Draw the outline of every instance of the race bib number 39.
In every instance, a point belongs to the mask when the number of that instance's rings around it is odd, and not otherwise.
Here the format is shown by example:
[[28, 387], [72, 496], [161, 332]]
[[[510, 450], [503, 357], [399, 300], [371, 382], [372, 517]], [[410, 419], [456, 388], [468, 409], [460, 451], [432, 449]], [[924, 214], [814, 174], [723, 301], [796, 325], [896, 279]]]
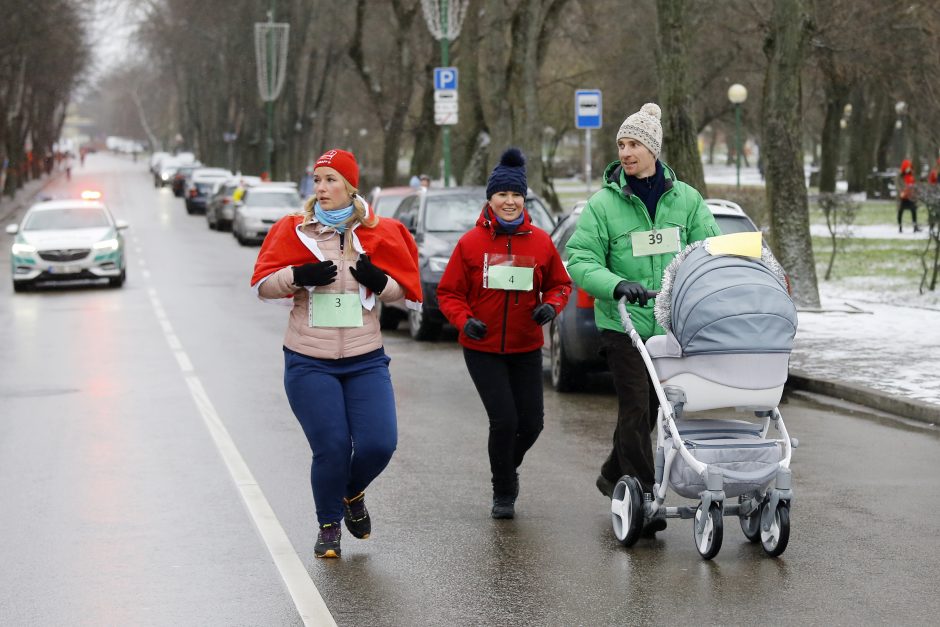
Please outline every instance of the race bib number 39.
[[640, 232], [631, 233], [633, 253], [635, 257], [679, 252], [680, 248], [680, 232], [678, 227], [672, 227], [670, 228]]
[[361, 302], [358, 294], [319, 294], [313, 291], [310, 295], [308, 323], [310, 327], [361, 327], [363, 323]]

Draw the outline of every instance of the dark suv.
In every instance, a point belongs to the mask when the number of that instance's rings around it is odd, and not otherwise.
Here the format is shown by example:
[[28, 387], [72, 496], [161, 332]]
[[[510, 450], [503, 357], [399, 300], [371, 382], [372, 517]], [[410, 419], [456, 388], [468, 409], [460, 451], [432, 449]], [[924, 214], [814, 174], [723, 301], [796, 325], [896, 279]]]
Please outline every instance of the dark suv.
[[[446, 321], [439, 308], [436, 295], [438, 285], [451, 255], [460, 237], [474, 226], [486, 201], [485, 187], [480, 186], [419, 190], [403, 199], [393, 217], [403, 223], [415, 237], [419, 253], [419, 266], [423, 296], [423, 307], [421, 312], [406, 309], [403, 302], [381, 306], [380, 323], [383, 329], [392, 329], [397, 327], [401, 319], [407, 317], [412, 338], [420, 341], [436, 339]], [[526, 200], [526, 208], [534, 224], [547, 232], [552, 232], [554, 221], [549, 211], [539, 198], [530, 192]]]

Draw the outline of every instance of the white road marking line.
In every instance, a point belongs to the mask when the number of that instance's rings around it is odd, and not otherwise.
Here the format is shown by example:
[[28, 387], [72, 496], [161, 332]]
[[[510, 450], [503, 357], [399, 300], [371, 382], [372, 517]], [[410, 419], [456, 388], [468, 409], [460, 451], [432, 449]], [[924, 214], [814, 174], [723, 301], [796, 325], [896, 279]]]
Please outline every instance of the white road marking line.
[[179, 364], [194, 401], [219, 453], [222, 458], [251, 517], [285, 584], [299, 614], [306, 626], [336, 626], [335, 621], [283, 528], [209, 398], [198, 376], [192, 373], [194, 368], [179, 339], [175, 334], [155, 290], [151, 287], [148, 292], [154, 311], [172, 351]]
[[143, 277], [145, 280], [149, 280], [151, 276], [150, 272], [147, 270], [142, 270], [141, 273]]

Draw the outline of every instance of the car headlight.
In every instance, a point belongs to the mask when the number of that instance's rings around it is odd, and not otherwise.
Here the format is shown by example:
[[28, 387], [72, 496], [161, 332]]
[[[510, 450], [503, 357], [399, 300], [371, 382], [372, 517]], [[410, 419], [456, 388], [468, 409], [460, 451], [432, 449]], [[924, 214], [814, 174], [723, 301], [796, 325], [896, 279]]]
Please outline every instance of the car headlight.
[[18, 256], [35, 254], [37, 250], [36, 246], [31, 245], [22, 243], [14, 243], [12, 246], [12, 254]]
[[101, 252], [109, 252], [117, 250], [119, 247], [119, 241], [115, 238], [103, 240], [98, 242], [93, 245], [94, 250]]
[[446, 268], [449, 258], [445, 257], [430, 257], [428, 260], [428, 265], [430, 270], [434, 272], [443, 272]]

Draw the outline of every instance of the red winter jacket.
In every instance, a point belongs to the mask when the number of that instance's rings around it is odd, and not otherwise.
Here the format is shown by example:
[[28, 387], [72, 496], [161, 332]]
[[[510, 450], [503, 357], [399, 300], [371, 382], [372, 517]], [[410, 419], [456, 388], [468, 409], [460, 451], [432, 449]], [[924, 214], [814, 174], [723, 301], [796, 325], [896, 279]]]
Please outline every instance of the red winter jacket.
[[[543, 302], [552, 304], [557, 314], [566, 306], [571, 290], [571, 280], [556, 249], [547, 233], [532, 224], [525, 209], [523, 222], [513, 234], [495, 230], [498, 224], [488, 204], [483, 209], [475, 227], [461, 237], [449, 261], [438, 288], [437, 294], [440, 310], [460, 332], [459, 341], [463, 346], [474, 350], [497, 353], [520, 353], [539, 349], [543, 344], [543, 329], [532, 319], [533, 310]], [[533, 290], [527, 291], [483, 288], [484, 254], [515, 255], [519, 265], [530, 265], [534, 259]], [[463, 333], [464, 324], [471, 316], [487, 324], [487, 332], [482, 340], [473, 340]]]

